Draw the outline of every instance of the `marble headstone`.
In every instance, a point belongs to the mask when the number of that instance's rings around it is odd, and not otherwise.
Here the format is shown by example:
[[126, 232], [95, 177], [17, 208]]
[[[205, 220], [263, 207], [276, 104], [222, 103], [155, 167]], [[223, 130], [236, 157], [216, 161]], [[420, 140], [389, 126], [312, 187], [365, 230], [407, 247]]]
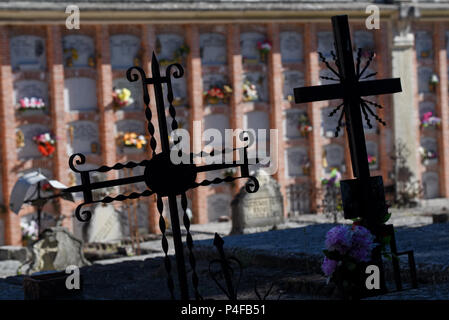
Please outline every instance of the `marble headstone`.
[[99, 205], [95, 208], [92, 219], [89, 225], [88, 234], [88, 242], [107, 242], [116, 241], [122, 239], [123, 235], [121, 226], [120, 221], [120, 214], [115, 209], [112, 205]]
[[278, 182], [262, 170], [258, 170], [255, 175], [259, 182], [260, 186], [259, 190], [254, 193], [248, 193], [243, 186], [231, 202], [232, 214], [232, 227], [231, 234], [235, 234], [248, 233], [254, 231], [261, 231], [271, 229], [284, 222], [283, 207], [283, 199]]
[[41, 238], [32, 244], [32, 260], [27, 264], [20, 267], [20, 272], [29, 274], [41, 271], [65, 270], [67, 266], [72, 265], [82, 267], [90, 264], [90, 262], [85, 259], [83, 252], [83, 241], [77, 238], [65, 228], [61, 227], [53, 227], [43, 231]]

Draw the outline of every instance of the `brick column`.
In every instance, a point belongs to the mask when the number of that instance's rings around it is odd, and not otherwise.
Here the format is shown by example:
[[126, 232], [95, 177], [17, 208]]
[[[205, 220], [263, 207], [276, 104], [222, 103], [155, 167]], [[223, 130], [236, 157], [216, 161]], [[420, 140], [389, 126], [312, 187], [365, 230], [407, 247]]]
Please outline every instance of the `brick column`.
[[[309, 134], [309, 154], [311, 169], [310, 167], [311, 187], [312, 190], [311, 195], [311, 211], [316, 212], [320, 203], [320, 197], [317, 191], [321, 188], [320, 180], [322, 169], [322, 149], [320, 132], [321, 124], [321, 113], [320, 102], [308, 103], [308, 114], [313, 130], [311, 134]], [[316, 36], [316, 24], [306, 24], [304, 28], [305, 55], [306, 77], [305, 75], [306, 86], [318, 85], [317, 81], [319, 78], [319, 63], [317, 51]]]
[[[107, 25], [103, 25], [99, 26], [96, 26], [96, 43], [97, 65], [97, 85], [98, 111], [100, 115], [100, 140], [103, 164], [110, 166], [114, 165], [116, 161], [116, 149], [114, 133], [115, 117], [113, 110], [111, 107], [112, 101], [112, 89], [113, 85], [112, 76], [112, 71], [110, 61], [110, 47], [108, 27]], [[113, 171], [108, 172], [108, 177], [111, 178], [116, 176], [116, 172], [112, 170]]]
[[280, 186], [283, 195], [284, 209], [284, 216], [287, 217], [288, 205], [286, 193], [285, 178], [284, 148], [283, 121], [283, 98], [282, 75], [282, 66], [279, 35], [279, 25], [274, 23], [268, 23], [268, 37], [272, 43], [272, 49], [270, 53], [268, 77], [269, 81], [270, 101], [270, 129], [278, 129], [278, 141], [270, 141], [270, 145], [273, 143], [277, 143], [278, 147], [277, 154], [274, 155], [270, 154], [270, 158], [277, 157], [277, 171], [274, 175]]
[[[233, 94], [229, 102], [230, 112], [230, 125], [232, 129], [243, 129], [243, 119], [244, 115], [241, 104], [243, 95], [242, 84], [242, 72], [243, 74], [242, 57], [240, 51], [240, 28], [238, 24], [228, 25], [227, 32], [227, 38], [228, 70], [230, 84], [233, 89]], [[235, 181], [233, 189], [234, 194], [238, 192], [245, 182], [240, 179]]]
[[439, 158], [440, 165], [439, 167], [440, 197], [449, 197], [449, 124], [447, 120], [449, 118], [448, 95], [447, 96], [448, 81], [447, 72], [448, 68], [447, 63], [447, 53], [445, 43], [445, 29], [446, 25], [440, 22], [433, 25], [436, 30], [434, 34], [434, 42], [436, 65], [436, 71], [438, 72], [438, 76], [440, 80], [439, 85], [437, 88], [437, 101], [436, 112], [442, 120], [438, 140], [440, 157]]
[[[56, 180], [68, 185], [68, 160], [66, 147], [67, 145], [64, 102], [64, 71], [62, 59], [62, 43], [60, 26], [47, 26], [47, 57], [49, 77], [50, 101], [51, 117], [53, 132], [57, 138], [56, 143], [56, 150], [53, 156], [53, 174]], [[61, 215], [65, 217], [62, 222], [63, 226], [72, 231], [73, 229], [71, 208], [64, 203], [64, 200], [58, 199], [59, 210]]]
[[15, 117], [12, 97], [13, 87], [13, 81], [12, 70], [10, 64], [10, 53], [8, 31], [6, 26], [0, 26], [0, 92], [5, 93], [0, 95], [0, 147], [2, 159], [2, 174], [3, 196], [4, 201], [7, 211], [3, 217], [4, 221], [4, 228], [5, 232], [4, 237], [5, 244], [10, 245], [21, 245], [21, 239], [20, 218], [9, 209], [9, 204], [10, 194], [17, 178], [14, 168], [17, 162], [17, 151], [15, 137]]
[[[154, 26], [146, 25], [142, 25], [142, 44], [143, 52], [142, 63], [147, 77], [151, 77], [151, 58], [152, 54], [155, 49], [156, 37]], [[149, 198], [149, 208], [148, 217], [149, 229], [150, 233], [160, 234], [161, 232], [159, 226], [159, 214], [157, 209], [156, 200], [156, 195], [154, 195]], [[150, 103], [150, 107], [152, 114], [154, 120], [152, 122], [155, 129], [155, 134], [158, 130], [157, 113], [154, 97], [154, 90], [153, 86], [149, 86]], [[148, 157], [152, 157], [152, 150], [148, 145]], [[160, 144], [158, 144], [156, 149], [159, 153], [161, 149]], [[146, 134], [149, 136], [148, 128], [149, 127], [145, 126]]]
[[[199, 39], [199, 35], [198, 26], [186, 26], [186, 41], [190, 49], [190, 53], [188, 58], [187, 65], [186, 74], [188, 85], [190, 112], [190, 122], [191, 150], [195, 144], [199, 144], [198, 146], [202, 149], [202, 145], [201, 141], [193, 141], [194, 121], [202, 121], [203, 117], [203, 97], [202, 74]], [[207, 199], [204, 187], [199, 187], [192, 190], [193, 200], [192, 198], [193, 223], [208, 223]], [[206, 177], [206, 173], [199, 173], [196, 181], [203, 181]], [[192, 151], [199, 152], [199, 150], [194, 150]]]

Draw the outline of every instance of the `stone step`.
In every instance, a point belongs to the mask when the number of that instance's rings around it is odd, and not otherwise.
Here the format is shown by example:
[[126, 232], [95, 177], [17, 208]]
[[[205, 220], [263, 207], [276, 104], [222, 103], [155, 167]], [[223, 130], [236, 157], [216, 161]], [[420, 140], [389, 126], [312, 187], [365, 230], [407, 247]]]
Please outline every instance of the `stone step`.
[[29, 259], [31, 254], [30, 253], [28, 249], [28, 248], [20, 246], [0, 246], [0, 261], [7, 260], [16, 260], [21, 262], [25, 262]]

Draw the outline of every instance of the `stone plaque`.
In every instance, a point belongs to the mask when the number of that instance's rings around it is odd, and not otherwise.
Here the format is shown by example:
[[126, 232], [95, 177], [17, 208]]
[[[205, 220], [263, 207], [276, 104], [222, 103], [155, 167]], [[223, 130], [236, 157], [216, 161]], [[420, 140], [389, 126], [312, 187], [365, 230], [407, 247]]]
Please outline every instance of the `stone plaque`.
[[308, 170], [307, 166], [309, 162], [308, 158], [307, 149], [299, 147], [301, 148], [289, 148], [286, 150], [287, 168], [287, 178], [296, 177], [306, 175]]
[[225, 135], [225, 129], [230, 129], [229, 118], [227, 115], [223, 114], [210, 114], [206, 116], [205, 115], [203, 122], [204, 130], [214, 129], [219, 131], [223, 140], [221, 141], [212, 141], [212, 139], [207, 137], [207, 141], [204, 142], [205, 145], [217, 147], [217, 146], [222, 148], [224, 143]]
[[11, 65], [14, 70], [45, 70], [46, 66], [46, 60], [45, 39], [41, 37], [29, 35], [22, 35], [10, 38], [10, 53]]
[[280, 191], [280, 187], [276, 180], [274, 179], [261, 169], [256, 172], [255, 177], [259, 180], [260, 188], [256, 193], [248, 193], [243, 186], [231, 202], [232, 212], [232, 227], [231, 234], [247, 233], [253, 230], [257, 231], [268, 230], [284, 222], [283, 205], [283, 197]]
[[[256, 136], [256, 141], [262, 141], [269, 140], [270, 134], [270, 127], [269, 116], [267, 112], [261, 111], [251, 111], [253, 112], [248, 112], [244, 114], [244, 130], [250, 129], [254, 129]], [[265, 131], [265, 137], [261, 136], [258, 131], [259, 129]]]
[[284, 63], [295, 63], [303, 61], [303, 41], [301, 33], [292, 31], [285, 31], [280, 33], [280, 45], [282, 61]]
[[221, 65], [226, 64], [226, 38], [223, 34], [217, 33], [204, 33], [200, 35], [200, 52], [203, 65]]
[[419, 67], [418, 70], [418, 89], [419, 93], [426, 93], [430, 92], [429, 83], [430, 79], [433, 74], [433, 70], [431, 68], [427, 67]]
[[69, 124], [68, 131], [68, 141], [70, 145], [68, 152], [68, 154], [79, 153], [87, 154], [94, 153], [100, 154], [100, 148], [98, 128], [97, 124], [93, 122], [89, 121], [76, 121]]
[[134, 60], [138, 55], [140, 48], [140, 40], [137, 36], [131, 35], [121, 34], [110, 36], [111, 63], [112, 69], [127, 69], [135, 65]]
[[326, 31], [322, 32], [318, 32], [317, 34], [318, 40], [318, 44], [317, 51], [322, 53], [327, 59], [332, 59], [331, 52], [332, 51], [336, 52], [333, 43], [334, 45], [334, 40], [333, 33], [331, 32]]
[[210, 222], [214, 222], [218, 221], [221, 216], [226, 216], [231, 217], [231, 195], [222, 193], [218, 193], [207, 197], [207, 201], [208, 221]]
[[[15, 105], [19, 104], [20, 99], [25, 98], [42, 98], [48, 109], [49, 100], [48, 97], [48, 87], [46, 81], [34, 80], [21, 80], [14, 83], [14, 103]], [[32, 112], [31, 110], [26, 112]], [[33, 110], [36, 111], [38, 110]]]
[[422, 177], [424, 193], [424, 198], [428, 199], [437, 198], [440, 196], [439, 193], [439, 177], [437, 172], [425, 172]]
[[[321, 109], [321, 134], [326, 137], [331, 138], [335, 137], [335, 134], [336, 128], [338, 124], [338, 119], [340, 115], [341, 109], [344, 107], [341, 107], [340, 111], [334, 114], [333, 116], [329, 117], [329, 115], [334, 109], [334, 107], [327, 107]], [[342, 127], [339, 132], [339, 137], [344, 135], [345, 128], [343, 127]]]
[[24, 147], [18, 149], [18, 155], [19, 159], [38, 158], [42, 157], [42, 154], [38, 150], [37, 144], [33, 141], [33, 137], [43, 133], [49, 132], [49, 128], [43, 125], [39, 124], [31, 124], [27, 125], [20, 126], [20, 129], [24, 135], [25, 143]]
[[[89, 64], [89, 59], [95, 59], [95, 48], [94, 41], [91, 37], [84, 35], [68, 35], [63, 38], [63, 46], [64, 54], [65, 66], [68, 67], [67, 61], [70, 60], [72, 65], [70, 66], [75, 68], [78, 67], [84, 68], [91, 67]], [[74, 58], [73, 54], [72, 49], [76, 50], [76, 55]]]
[[324, 168], [326, 172], [331, 172], [332, 168], [336, 168], [342, 172], [344, 172], [344, 148], [341, 146], [337, 144], [329, 144], [331, 145], [327, 145], [324, 147], [325, 155], [325, 159], [327, 163], [327, 167]]
[[125, 78], [119, 78], [114, 80], [113, 84], [114, 88], [119, 89], [128, 88], [131, 92], [131, 97], [134, 101], [133, 103], [128, 106], [121, 108], [121, 110], [130, 110], [141, 109], [143, 105], [143, 97], [142, 86], [140, 82], [130, 82]]
[[249, 73], [245, 73], [244, 76], [244, 81], [247, 80], [256, 86], [256, 90], [258, 94], [258, 100], [255, 101], [260, 101], [264, 102], [268, 101], [268, 88], [266, 78], [261, 72], [251, 72]]
[[240, 40], [241, 53], [243, 61], [254, 60], [259, 60], [259, 52], [257, 46], [258, 42], [262, 42], [267, 38], [264, 34], [256, 32], [245, 32], [240, 34]]
[[286, 115], [284, 121], [284, 128], [285, 138], [289, 139], [293, 139], [300, 138], [301, 134], [298, 128], [299, 124], [299, 120], [302, 114], [307, 114], [304, 110], [292, 109], [285, 111]]
[[375, 47], [374, 36], [372, 32], [359, 30], [354, 32], [354, 47], [356, 54], [359, 48], [363, 49], [362, 50], [362, 54], [364, 54], [369, 57], [369, 54], [373, 51]]
[[[379, 162], [380, 160], [378, 152], [378, 146], [376, 142], [368, 140], [367, 142], [366, 140], [366, 146], [368, 157], [373, 161], [369, 166], [370, 169], [375, 170], [379, 168]], [[370, 158], [370, 156], [372, 157], [374, 158]], [[375, 158], [375, 162], [374, 160]]]
[[[284, 79], [283, 84], [283, 90], [284, 98], [290, 101], [294, 101], [294, 88], [303, 87], [305, 86], [304, 78], [304, 74], [302, 72], [291, 70], [286, 70], [288, 71], [284, 71], [283, 75]], [[289, 98], [290, 95], [290, 100]]]
[[30, 274], [35, 272], [57, 270], [64, 270], [71, 265], [82, 267], [90, 265], [90, 262], [85, 259], [83, 252], [83, 241], [77, 238], [65, 228], [61, 227], [55, 227], [44, 230], [40, 239], [32, 245], [33, 257], [32, 261], [28, 264], [24, 266], [21, 266], [21, 270], [26, 270], [24, 273]]
[[183, 45], [184, 41], [183, 37], [177, 34], [160, 34], [157, 36], [158, 50], [157, 55], [159, 60], [171, 60], [175, 57], [174, 56], [175, 51]]
[[416, 54], [418, 59], [432, 58], [433, 54], [432, 50], [433, 46], [432, 41], [432, 34], [426, 31], [419, 31], [415, 32], [415, 44]]
[[[72, 78], [65, 79], [64, 97], [66, 110], [71, 111], [82, 111], [93, 110], [97, 108], [96, 83], [94, 79], [83, 77], [78, 77]], [[111, 92], [112, 95], [112, 89]]]
[[111, 205], [97, 205], [94, 210], [91, 222], [89, 223], [88, 236], [89, 242], [109, 242], [118, 241], [123, 238], [122, 228], [120, 222], [120, 213]]

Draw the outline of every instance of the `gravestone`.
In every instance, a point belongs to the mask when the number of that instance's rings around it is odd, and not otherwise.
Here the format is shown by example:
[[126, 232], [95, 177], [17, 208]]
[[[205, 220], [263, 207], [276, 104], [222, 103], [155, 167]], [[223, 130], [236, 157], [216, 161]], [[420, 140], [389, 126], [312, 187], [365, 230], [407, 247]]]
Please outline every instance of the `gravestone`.
[[[231, 203], [232, 213], [232, 227], [231, 234], [236, 234], [247, 233], [255, 231], [264, 231], [272, 229], [284, 222], [283, 205], [283, 197], [280, 191], [280, 187], [277, 181], [270, 176], [263, 170], [258, 170], [254, 175], [259, 181], [260, 187], [257, 193], [247, 193], [243, 186], [234, 198]], [[250, 181], [246, 183], [252, 183]]]
[[139, 37], [132, 35], [120, 34], [110, 36], [111, 63], [112, 69], [126, 69], [130, 67], [135, 65], [134, 60], [137, 56], [140, 48], [140, 41]]
[[[86, 68], [90, 67], [89, 63], [89, 59], [93, 59], [95, 54], [95, 47], [93, 38], [89, 36], [83, 35], [68, 35], [63, 38], [64, 59], [71, 58], [72, 68]], [[78, 57], [74, 60], [71, 50], [75, 48]], [[66, 63], [65, 67], [69, 67]]]
[[98, 129], [97, 125], [93, 122], [89, 121], [77, 121], [73, 122], [69, 125], [68, 140], [70, 144], [68, 154], [79, 153], [88, 154], [95, 153], [99, 154], [100, 152], [99, 136]]
[[20, 129], [24, 136], [25, 143], [24, 147], [18, 149], [18, 155], [19, 159], [23, 159], [36, 158], [42, 157], [42, 154], [38, 150], [37, 144], [33, 141], [33, 137], [43, 133], [49, 132], [49, 128], [44, 125], [40, 124], [27, 124], [29, 125], [24, 125], [20, 127]]
[[430, 91], [429, 84], [430, 79], [433, 74], [433, 70], [431, 68], [427, 67], [419, 67], [418, 70], [418, 92], [421, 93], [427, 93]]
[[331, 144], [324, 147], [327, 166], [325, 169], [326, 172], [331, 172], [332, 168], [336, 168], [342, 172], [346, 171], [345, 170], [344, 161], [344, 148], [341, 146], [337, 144]]
[[207, 65], [221, 65], [226, 64], [226, 38], [223, 34], [217, 33], [204, 33], [200, 35], [200, 49], [202, 64]]
[[46, 64], [45, 39], [41, 37], [30, 35], [21, 35], [10, 38], [10, 53], [11, 65], [13, 70], [19, 70], [23, 71], [28, 70], [45, 70]]
[[207, 201], [208, 221], [211, 222], [215, 222], [219, 220], [221, 216], [226, 216], [231, 217], [231, 195], [222, 193], [217, 193], [207, 197]]
[[301, 33], [292, 31], [284, 31], [280, 33], [280, 40], [281, 58], [283, 63], [297, 63], [303, 61], [303, 42]]
[[305, 148], [300, 147], [298, 148], [289, 148], [286, 150], [287, 168], [287, 178], [289, 178], [306, 175], [307, 172], [305, 167], [309, 161], [307, 151]]
[[183, 37], [177, 34], [159, 34], [157, 37], [157, 42], [159, 43], [158, 52], [157, 52], [159, 60], [173, 60], [175, 51], [183, 45], [184, 41]]
[[332, 32], [328, 31], [322, 31], [324, 32], [319, 32], [317, 33], [318, 43], [317, 51], [322, 53], [326, 58], [332, 58], [331, 53], [329, 52], [334, 51], [335, 53], [335, 49], [333, 45], [334, 41], [334, 38]]
[[118, 241], [123, 238], [122, 228], [120, 222], [120, 213], [116, 211], [112, 205], [97, 205], [94, 211], [92, 219], [90, 223], [87, 231], [88, 237], [88, 242], [111, 242]]
[[439, 177], [437, 172], [424, 172], [422, 176], [422, 181], [424, 192], [424, 198], [427, 199], [438, 198], [439, 196]]
[[298, 128], [300, 116], [304, 114], [308, 115], [307, 114], [305, 110], [293, 109], [289, 109], [285, 111], [284, 128], [285, 138], [289, 139], [293, 139], [300, 138], [301, 134]]
[[[305, 85], [304, 78], [304, 76], [302, 72], [293, 70], [286, 70], [288, 71], [284, 71], [283, 78], [284, 76], [283, 87], [283, 95], [286, 100], [293, 101], [293, 89], [296, 87]], [[289, 100], [289, 96], [291, 97]]]
[[421, 59], [432, 58], [433, 53], [432, 50], [433, 45], [432, 42], [432, 34], [426, 31], [416, 31], [415, 34], [415, 40], [416, 54], [418, 59]]
[[85, 77], [74, 77], [72, 78], [65, 79], [64, 85], [65, 85], [64, 91], [64, 95], [65, 109], [68, 111], [87, 111], [97, 109], [96, 82], [94, 79]]
[[40, 271], [65, 270], [67, 266], [72, 265], [80, 267], [90, 265], [90, 262], [85, 259], [83, 252], [83, 241], [77, 238], [65, 228], [61, 227], [53, 227], [43, 231], [40, 239], [33, 243], [31, 248], [32, 254], [32, 258], [30, 262], [22, 266], [19, 271], [22, 273], [29, 274]]
[[264, 34], [256, 32], [243, 32], [240, 36], [240, 44], [242, 57], [244, 62], [259, 62], [259, 53], [257, 45], [259, 41], [260, 42], [264, 41], [266, 38]]

